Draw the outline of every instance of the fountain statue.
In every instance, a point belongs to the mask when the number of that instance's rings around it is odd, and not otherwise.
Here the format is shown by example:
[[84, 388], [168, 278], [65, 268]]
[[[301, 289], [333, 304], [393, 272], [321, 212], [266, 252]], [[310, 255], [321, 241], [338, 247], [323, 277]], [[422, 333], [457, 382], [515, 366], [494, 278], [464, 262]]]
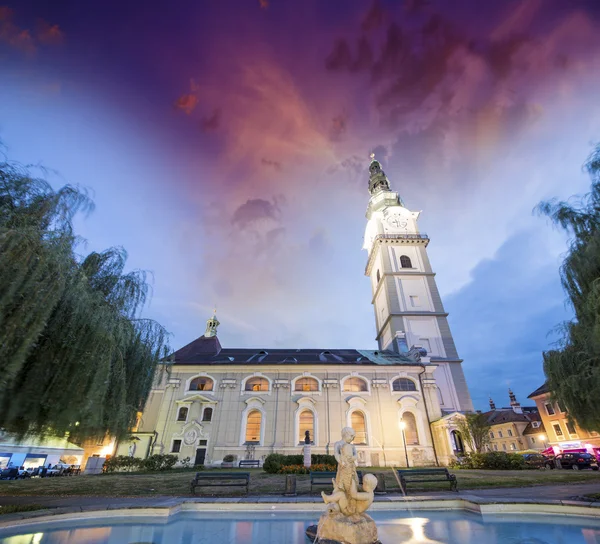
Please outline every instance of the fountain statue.
[[334, 452], [338, 465], [336, 477], [332, 480], [334, 487], [333, 492], [329, 495], [322, 492], [323, 501], [328, 505], [327, 512], [322, 515], [317, 526], [310, 526], [307, 530], [307, 535], [317, 544], [374, 544], [379, 543], [376, 525], [373, 519], [365, 513], [372, 503], [374, 498], [374, 491], [377, 484], [377, 478], [372, 474], [366, 474], [363, 478], [362, 491], [359, 490], [358, 476], [356, 469], [357, 456], [356, 449], [352, 442], [355, 437], [355, 431], [350, 427], [345, 427], [342, 431], [342, 439], [334, 444]]

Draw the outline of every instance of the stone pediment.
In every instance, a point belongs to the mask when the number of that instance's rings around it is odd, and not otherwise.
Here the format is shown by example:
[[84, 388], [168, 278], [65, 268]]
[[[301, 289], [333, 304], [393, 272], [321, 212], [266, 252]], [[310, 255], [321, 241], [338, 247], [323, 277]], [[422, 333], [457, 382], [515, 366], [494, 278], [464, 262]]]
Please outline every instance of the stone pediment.
[[216, 404], [218, 402], [215, 400], [207, 397], [203, 395], [198, 394], [194, 394], [186, 397], [182, 399], [176, 401], [177, 404], [189, 404], [193, 402]]

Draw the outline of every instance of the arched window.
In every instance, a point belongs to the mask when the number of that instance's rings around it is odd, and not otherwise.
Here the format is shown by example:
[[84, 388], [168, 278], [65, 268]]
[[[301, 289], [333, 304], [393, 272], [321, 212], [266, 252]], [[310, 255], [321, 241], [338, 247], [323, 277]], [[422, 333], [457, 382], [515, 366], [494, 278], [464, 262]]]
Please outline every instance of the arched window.
[[187, 420], [188, 412], [188, 408], [186, 407], [180, 407], [178, 411], [177, 420], [178, 421], [185, 421]]
[[253, 410], [248, 413], [247, 418], [246, 431], [245, 442], [260, 442], [261, 430], [262, 419], [262, 415], [260, 411], [256, 410]]
[[202, 421], [207, 422], [208, 422], [212, 421], [213, 409], [214, 408], [208, 407], [204, 409], [203, 414]]
[[314, 443], [314, 415], [312, 411], [308, 410], [305, 410], [300, 413], [299, 418], [299, 423], [298, 442], [304, 444], [306, 431], [309, 431], [311, 443]]
[[377, 285], [380, 281], [380, 272], [378, 269], [376, 273], [376, 277]]
[[400, 264], [402, 268], [412, 268], [412, 265], [411, 260], [408, 256], [404, 255], [403, 254], [400, 258]]
[[404, 428], [406, 443], [410, 445], [419, 445], [419, 439], [417, 429], [416, 420], [414, 414], [410, 412], [405, 412], [402, 417], [402, 419], [405, 424], [405, 430]]
[[303, 377], [305, 378], [300, 378], [295, 381], [295, 391], [308, 391], [306, 392], [315, 391], [319, 391], [319, 382], [315, 378], [307, 377]]
[[194, 379], [190, 382], [189, 391], [212, 391], [214, 383], [212, 379], [207, 377], [199, 377]]
[[265, 378], [258, 377], [254, 377], [248, 379], [245, 383], [245, 391], [269, 391], [269, 381]]
[[399, 378], [393, 381], [393, 391], [417, 391], [415, 383], [411, 379], [405, 378]]
[[366, 381], [361, 378], [357, 377], [351, 377], [346, 379], [344, 383], [343, 390], [345, 392], [364, 392], [368, 391], [368, 387]]
[[367, 444], [367, 434], [365, 416], [362, 412], [358, 411], [354, 411], [351, 415], [351, 426], [354, 430], [356, 434], [353, 444], [362, 445]]

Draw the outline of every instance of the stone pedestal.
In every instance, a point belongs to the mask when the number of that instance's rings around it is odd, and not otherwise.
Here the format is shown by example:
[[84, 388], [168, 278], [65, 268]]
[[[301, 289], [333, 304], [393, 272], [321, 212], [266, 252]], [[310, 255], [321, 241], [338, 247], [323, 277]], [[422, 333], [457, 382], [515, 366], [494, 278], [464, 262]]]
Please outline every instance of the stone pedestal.
[[312, 539], [317, 544], [379, 544], [377, 529], [374, 520], [366, 514], [351, 516], [345, 516], [341, 513], [327, 512], [321, 516], [318, 526], [310, 526], [306, 531], [307, 536]]
[[310, 468], [311, 466], [311, 444], [305, 444], [303, 448], [303, 463], [306, 468]]

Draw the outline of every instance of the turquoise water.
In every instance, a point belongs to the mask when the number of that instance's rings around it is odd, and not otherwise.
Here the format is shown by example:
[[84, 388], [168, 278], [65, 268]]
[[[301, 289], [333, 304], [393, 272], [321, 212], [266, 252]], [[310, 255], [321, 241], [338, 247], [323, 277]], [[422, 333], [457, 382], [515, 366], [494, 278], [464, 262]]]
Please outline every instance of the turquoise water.
[[[213, 512], [209, 513], [182, 513], [171, 517], [163, 523], [157, 518], [144, 519], [131, 517], [100, 522], [63, 522], [36, 526], [33, 530], [10, 531], [0, 530], [0, 544], [251, 544], [310, 544], [305, 534], [306, 527], [317, 522], [319, 514], [314, 512], [301, 513], [281, 512], [272, 513]], [[385, 544], [600, 544], [600, 520], [561, 516], [486, 516], [458, 511], [419, 511], [414, 513], [393, 511], [376, 511], [371, 514], [378, 526], [380, 539]]]

